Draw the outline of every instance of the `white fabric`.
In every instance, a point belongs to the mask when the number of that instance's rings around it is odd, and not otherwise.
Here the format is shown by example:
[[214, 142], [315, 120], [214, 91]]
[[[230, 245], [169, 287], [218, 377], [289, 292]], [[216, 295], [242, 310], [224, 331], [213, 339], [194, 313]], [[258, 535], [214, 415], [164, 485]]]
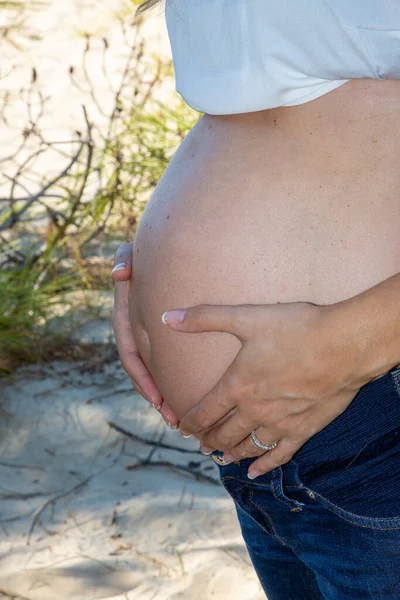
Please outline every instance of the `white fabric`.
[[250, 112], [275, 107], [301, 104], [321, 96], [354, 78], [400, 79], [400, 0], [166, 0], [166, 19], [176, 77], [176, 89], [190, 106], [199, 111], [211, 114], [230, 114]]

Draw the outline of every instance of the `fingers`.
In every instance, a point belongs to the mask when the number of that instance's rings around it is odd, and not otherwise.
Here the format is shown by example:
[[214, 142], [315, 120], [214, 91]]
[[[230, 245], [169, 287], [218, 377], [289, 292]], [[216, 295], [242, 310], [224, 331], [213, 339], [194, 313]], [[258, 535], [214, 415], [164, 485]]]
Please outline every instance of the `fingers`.
[[116, 283], [114, 297], [113, 326], [118, 350], [122, 366], [129, 376], [132, 379], [139, 385], [143, 393], [144, 397], [156, 406], [161, 406], [163, 400], [151, 375], [142, 360], [136, 346], [129, 318], [128, 306], [129, 282]]
[[228, 332], [238, 337], [241, 341], [248, 339], [251, 335], [256, 325], [255, 321], [259, 312], [259, 307], [255, 305], [220, 306], [206, 305], [201, 305], [194, 307], [170, 311], [163, 314], [162, 319], [164, 323], [174, 329], [191, 333], [206, 332], [212, 331], [221, 332]]
[[252, 463], [248, 471], [248, 478], [253, 479], [265, 473], [269, 472], [282, 465], [290, 461], [293, 456], [304, 443], [307, 440], [300, 440], [302, 441], [287, 438], [283, 438], [279, 442], [277, 447], [270, 451], [268, 451]]
[[136, 346], [130, 322], [128, 308], [128, 301], [130, 280], [132, 276], [132, 257], [133, 243], [125, 243], [118, 248], [114, 259], [114, 267], [111, 274], [113, 279], [116, 283], [115, 287], [114, 302], [113, 324], [115, 336], [122, 366], [130, 377], [134, 389], [148, 401], [159, 411], [167, 424], [173, 428], [177, 428], [179, 421], [169, 406], [164, 402], [150, 373], [141, 358]]
[[131, 379], [132, 385], [135, 390], [143, 397], [162, 415], [163, 419], [167, 425], [173, 429], [178, 429], [179, 420], [174, 414], [165, 401], [162, 402], [162, 405], [157, 405], [153, 404], [150, 398], [146, 394], [138, 383], [133, 379]]
[[132, 261], [133, 243], [131, 242], [129, 243], [125, 243], [121, 245], [120, 245], [115, 254], [114, 261], [114, 266], [117, 266], [121, 264], [126, 261]]
[[[264, 455], [265, 450], [258, 448], [254, 443], [250, 434], [240, 443], [233, 448], [228, 451], [224, 452], [224, 459], [228, 462], [232, 462], [236, 460]], [[257, 428], [257, 435], [262, 443], [272, 443], [272, 439], [271, 434], [267, 436], [265, 428]]]
[[[250, 421], [238, 408], [233, 416], [216, 425], [208, 432], [202, 435], [202, 447], [210, 449], [228, 450], [232, 448], [237, 449], [246, 441], [251, 432], [257, 425], [255, 421]], [[255, 444], [246, 446], [254, 450]], [[259, 455], [256, 453], [251, 453], [246, 456], [254, 456]], [[185, 426], [181, 427], [186, 431]]]
[[158, 409], [160, 408], [163, 403], [163, 399], [152, 377], [143, 362], [140, 356], [137, 352], [129, 352], [123, 349], [124, 350], [119, 350], [121, 363], [124, 369], [134, 383], [134, 387], [137, 387], [140, 394]]
[[[180, 422], [180, 426], [183, 431], [190, 433], [197, 433], [214, 425], [228, 414], [237, 404], [237, 397], [238, 387], [235, 388], [235, 396], [231, 392], [233, 377], [232, 373], [236, 372], [234, 377], [236, 381], [238, 366], [237, 367], [237, 356], [222, 376], [222, 377], [210, 392], [183, 417]], [[228, 447], [235, 445], [231, 443]], [[242, 440], [244, 435], [238, 440]]]
[[177, 429], [179, 422], [179, 420], [175, 415], [172, 410], [164, 400], [161, 407], [160, 412], [163, 418], [167, 425], [173, 429]]
[[111, 273], [112, 278], [115, 282], [124, 281], [130, 280], [132, 275], [132, 255], [133, 243], [127, 243], [121, 245], [117, 250], [114, 260], [114, 267]]
[[138, 393], [150, 403], [155, 409], [159, 411], [161, 407], [160, 405], [156, 405], [152, 402], [150, 398], [137, 382], [132, 378], [131, 377], [131, 382], [134, 389], [137, 393]]

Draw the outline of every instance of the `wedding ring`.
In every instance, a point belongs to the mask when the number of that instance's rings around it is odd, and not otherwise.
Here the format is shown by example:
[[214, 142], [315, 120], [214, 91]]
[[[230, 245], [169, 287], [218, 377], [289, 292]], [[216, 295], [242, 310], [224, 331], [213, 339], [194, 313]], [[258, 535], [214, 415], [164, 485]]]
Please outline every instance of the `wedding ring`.
[[278, 442], [271, 443], [267, 444], [263, 444], [259, 439], [256, 433], [256, 429], [251, 432], [251, 437], [254, 444], [259, 448], [264, 450], [269, 451], [275, 448], [278, 444]]

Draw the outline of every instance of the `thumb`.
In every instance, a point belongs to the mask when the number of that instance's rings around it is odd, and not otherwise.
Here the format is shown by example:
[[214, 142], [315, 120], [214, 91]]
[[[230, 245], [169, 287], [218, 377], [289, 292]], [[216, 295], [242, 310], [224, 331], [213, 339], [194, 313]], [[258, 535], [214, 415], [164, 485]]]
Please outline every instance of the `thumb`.
[[257, 307], [253, 305], [221, 305], [217, 306], [213, 305], [200, 305], [192, 308], [174, 310], [165, 312], [161, 317], [164, 324], [173, 329], [190, 333], [209, 332], [225, 332], [230, 333], [242, 340], [248, 339], [250, 336], [255, 324], [255, 316], [254, 311]]

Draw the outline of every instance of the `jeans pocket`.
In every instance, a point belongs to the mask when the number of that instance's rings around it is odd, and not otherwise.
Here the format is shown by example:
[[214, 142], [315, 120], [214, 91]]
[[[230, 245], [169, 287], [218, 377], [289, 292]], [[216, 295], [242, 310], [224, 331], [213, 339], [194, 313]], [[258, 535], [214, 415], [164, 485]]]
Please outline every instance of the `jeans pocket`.
[[246, 481], [245, 481], [240, 478], [233, 475], [222, 475], [221, 480], [223, 485], [235, 503], [241, 508], [247, 512], [248, 508], [249, 500], [249, 495], [250, 489]]
[[222, 476], [222, 482], [225, 488], [233, 499], [238, 510], [239, 521], [242, 527], [242, 531], [247, 544], [255, 545], [257, 536], [258, 528], [252, 531], [251, 540], [243, 531], [243, 527], [246, 522], [245, 530], [249, 530], [249, 523], [252, 523], [259, 527], [266, 533], [273, 536], [283, 543], [277, 535], [273, 521], [270, 515], [271, 503], [273, 496], [272, 486], [270, 482], [261, 483], [247, 482], [239, 477], [230, 475]]

